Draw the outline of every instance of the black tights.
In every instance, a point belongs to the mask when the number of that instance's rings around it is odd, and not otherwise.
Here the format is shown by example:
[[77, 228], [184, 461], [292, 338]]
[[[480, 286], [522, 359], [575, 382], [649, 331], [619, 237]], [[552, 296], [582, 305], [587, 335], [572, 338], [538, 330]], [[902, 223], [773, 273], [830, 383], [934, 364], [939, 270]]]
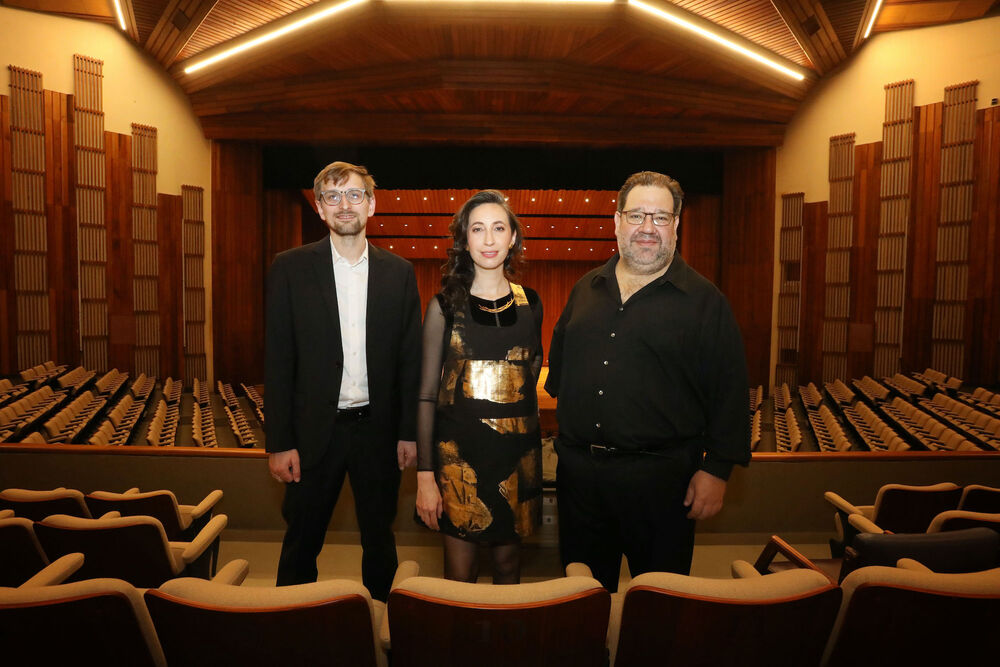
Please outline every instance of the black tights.
[[[450, 580], [470, 582], [474, 583], [478, 580], [479, 560], [479, 544], [454, 537], [444, 535], [444, 577]], [[489, 544], [491, 555], [494, 584], [515, 584], [520, 582], [520, 542]]]

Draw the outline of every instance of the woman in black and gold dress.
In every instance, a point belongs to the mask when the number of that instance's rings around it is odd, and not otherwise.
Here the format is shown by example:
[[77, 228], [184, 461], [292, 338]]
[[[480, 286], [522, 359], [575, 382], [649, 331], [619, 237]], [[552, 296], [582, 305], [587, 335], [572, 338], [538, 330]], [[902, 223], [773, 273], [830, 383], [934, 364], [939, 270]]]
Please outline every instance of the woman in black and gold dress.
[[418, 415], [418, 474], [417, 513], [424, 524], [444, 534], [445, 578], [476, 582], [479, 544], [491, 546], [494, 583], [518, 583], [520, 543], [541, 521], [541, 453], [536, 392], [536, 383], [542, 360], [541, 340], [542, 306], [536, 292], [507, 281], [522, 254], [523, 240], [520, 224], [501, 193], [487, 189], [474, 195], [459, 209], [449, 227], [454, 241], [443, 270], [442, 291], [430, 301], [424, 321], [423, 364]]

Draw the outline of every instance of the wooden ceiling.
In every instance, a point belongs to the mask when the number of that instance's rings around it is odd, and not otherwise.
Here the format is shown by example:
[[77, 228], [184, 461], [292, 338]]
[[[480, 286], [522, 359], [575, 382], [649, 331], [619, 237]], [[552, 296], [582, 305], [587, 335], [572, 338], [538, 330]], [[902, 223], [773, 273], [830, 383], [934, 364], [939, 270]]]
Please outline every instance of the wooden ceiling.
[[[849, 59], [859, 47], [876, 0], [643, 0], [648, 6], [677, 10], [691, 22], [713, 28], [751, 49], [766, 51], [807, 75], [801, 82], [717, 47], [622, 0], [607, 4], [432, 0], [362, 0], [313, 25], [188, 75], [185, 66], [338, 3], [342, 0], [121, 0], [129, 35], [170, 73], [189, 96], [208, 138], [284, 143], [295, 142], [382, 145], [544, 145], [677, 147], [776, 146], [799, 103], [818, 81]], [[885, 0], [873, 31], [879, 32], [972, 19], [1000, 13], [1000, 0]], [[0, 0], [0, 4], [116, 24], [112, 0]]]

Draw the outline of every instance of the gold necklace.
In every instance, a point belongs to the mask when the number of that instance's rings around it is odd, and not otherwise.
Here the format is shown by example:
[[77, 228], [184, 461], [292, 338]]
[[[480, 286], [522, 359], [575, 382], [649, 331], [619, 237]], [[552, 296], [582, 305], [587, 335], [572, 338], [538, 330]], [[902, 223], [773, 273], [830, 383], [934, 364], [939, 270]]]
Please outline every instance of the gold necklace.
[[510, 298], [507, 302], [500, 306], [496, 307], [488, 307], [481, 304], [477, 304], [478, 308], [488, 313], [492, 314], [496, 314], [501, 312], [507, 309], [513, 304], [514, 300], [513, 293]]

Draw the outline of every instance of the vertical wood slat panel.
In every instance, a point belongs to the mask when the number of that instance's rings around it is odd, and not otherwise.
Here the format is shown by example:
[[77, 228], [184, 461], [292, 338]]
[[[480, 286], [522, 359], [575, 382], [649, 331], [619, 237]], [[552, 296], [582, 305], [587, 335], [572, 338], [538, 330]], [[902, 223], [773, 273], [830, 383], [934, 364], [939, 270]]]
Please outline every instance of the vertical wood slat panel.
[[825, 309], [826, 291], [825, 283], [828, 229], [828, 202], [804, 203], [803, 210], [803, 266], [801, 328], [800, 339], [804, 341], [799, 368], [799, 382], [804, 384], [810, 382], [823, 382], [823, 352], [821, 344]]
[[774, 149], [729, 150], [724, 157], [723, 194], [720, 252], [720, 279], [718, 285], [729, 301], [743, 335], [751, 386], [770, 383], [771, 323], [773, 296], [775, 202], [776, 180], [776, 154]]
[[159, 310], [158, 293], [160, 277], [157, 224], [156, 165], [157, 135], [156, 128], [132, 123], [132, 176], [133, 190], [132, 213], [132, 229], [134, 258], [133, 303], [136, 325], [133, 369], [155, 377], [160, 374], [161, 316]]
[[780, 263], [779, 276], [777, 325], [778, 349], [775, 383], [780, 386], [783, 382], [795, 387], [799, 383], [800, 337], [803, 261], [803, 220], [804, 192], [782, 195], [782, 212], [780, 224], [778, 258]]
[[73, 100], [71, 96], [51, 91], [44, 91], [45, 110], [46, 180], [46, 209], [48, 248], [49, 303], [51, 328], [49, 333], [51, 356], [56, 362], [74, 367], [80, 362], [79, 336], [78, 265], [76, 214], [76, 153], [74, 146]]
[[935, 258], [937, 250], [937, 226], [941, 194], [940, 182], [942, 102], [915, 108], [914, 120], [916, 131], [913, 155], [911, 225], [908, 236], [912, 241], [907, 248], [907, 295], [904, 307], [904, 337], [902, 371], [923, 370], [932, 365], [931, 342], [935, 280]]
[[74, 114], [76, 161], [76, 224], [78, 231], [79, 282], [79, 315], [81, 362], [86, 368], [101, 372], [109, 370], [107, 262], [108, 234], [105, 219], [106, 156], [104, 142], [103, 81], [103, 61], [74, 54]]
[[10, 65], [11, 106], [10, 127], [12, 200], [14, 228], [13, 271], [15, 306], [15, 366], [20, 369], [30, 367], [48, 360], [52, 357], [51, 335], [52, 325], [49, 296], [47, 219], [46, 215], [45, 98], [42, 83], [42, 74]]
[[852, 133], [830, 137], [829, 173], [830, 193], [828, 213], [825, 310], [822, 336], [823, 366], [823, 381], [848, 378], [847, 360], [849, 327], [851, 308], [851, 251], [854, 241], [853, 187], [854, 175], [854, 141], [856, 135]]
[[937, 227], [937, 250], [935, 254], [935, 286], [931, 351], [931, 366], [951, 376], [968, 377], [965, 356], [966, 340], [965, 323], [968, 292], [969, 252], [969, 233], [973, 215], [972, 198], [975, 179], [973, 174], [974, 158], [976, 89], [979, 82], [973, 81], [945, 88], [942, 115], [941, 170], [940, 177], [940, 214]]
[[263, 194], [260, 147], [232, 142], [212, 142], [212, 254], [214, 375], [232, 382], [262, 383], [264, 378], [264, 351], [261, 325], [264, 321], [264, 260]]
[[182, 185], [183, 222], [182, 245], [183, 334], [182, 341], [184, 357], [184, 378], [188, 385], [194, 378], [207, 379], [206, 338], [205, 269], [204, 265], [205, 249], [205, 236], [203, 206], [203, 188]]
[[107, 252], [108, 264], [115, 269], [108, 272], [109, 348], [109, 366], [135, 373], [133, 349], [135, 342], [136, 326], [132, 297], [134, 267], [132, 233], [132, 136], [105, 132], [106, 161], [105, 214], [108, 248]]
[[158, 231], [158, 274], [157, 313], [159, 320], [159, 345], [160, 365], [157, 373], [162, 378], [171, 377], [176, 379], [184, 376], [183, 343], [182, 329], [184, 323], [182, 305], [183, 283], [182, 270], [183, 264], [182, 249], [183, 201], [180, 195], [158, 194], [156, 216]]
[[975, 200], [970, 230], [969, 286], [967, 314], [965, 323], [967, 354], [965, 381], [981, 386], [1000, 383], [1000, 283], [1000, 252], [995, 251], [1000, 243], [1000, 106], [976, 111], [975, 174]]
[[891, 376], [900, 370], [900, 359], [902, 355], [904, 290], [907, 271], [907, 233], [910, 215], [910, 193], [914, 132], [913, 79], [885, 85], [885, 115], [883, 125], [883, 151], [881, 175], [881, 197], [875, 274], [876, 292], [873, 371], [876, 376]]
[[871, 372], [874, 361], [874, 340], [876, 293], [876, 258], [880, 202], [880, 183], [883, 146], [881, 142], [855, 146], [854, 165], [853, 211], [854, 215], [853, 241], [851, 252], [851, 315], [848, 334], [848, 377], [861, 377]]
[[0, 338], [0, 373], [8, 375], [17, 372], [16, 363], [16, 342], [14, 333], [17, 329], [14, 281], [14, 221], [12, 195], [12, 168], [11, 161], [10, 96], [0, 94], [0, 327], [3, 334]]

